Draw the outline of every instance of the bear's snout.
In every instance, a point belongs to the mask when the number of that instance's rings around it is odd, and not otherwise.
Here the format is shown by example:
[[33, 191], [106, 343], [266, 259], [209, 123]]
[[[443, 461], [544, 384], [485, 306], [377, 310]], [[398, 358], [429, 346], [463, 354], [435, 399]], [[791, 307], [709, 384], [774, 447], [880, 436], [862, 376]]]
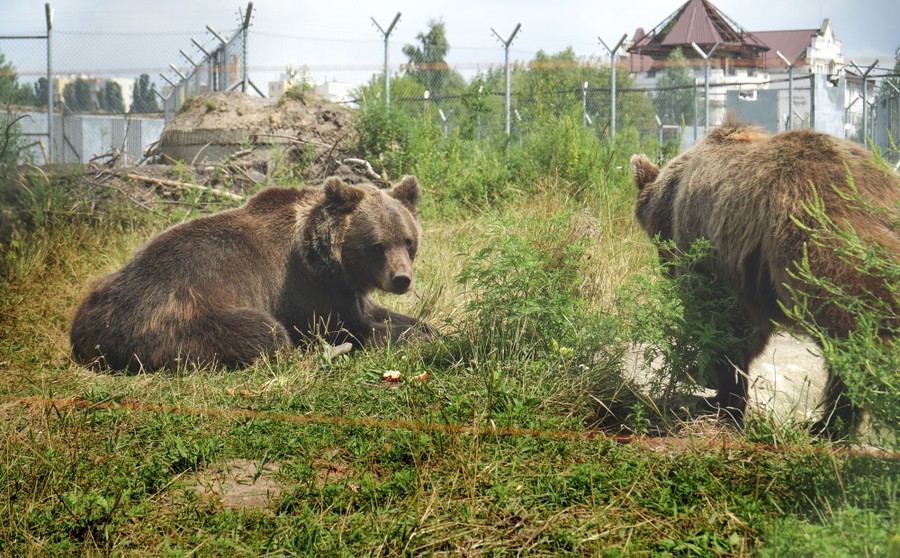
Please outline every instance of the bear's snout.
[[412, 279], [407, 273], [399, 273], [391, 276], [391, 292], [398, 294], [402, 294], [408, 291], [412, 283]]
[[409, 291], [413, 283], [413, 271], [412, 260], [406, 248], [402, 246], [398, 246], [387, 251], [385, 265], [378, 281], [379, 286], [382, 290], [395, 294], [403, 294]]

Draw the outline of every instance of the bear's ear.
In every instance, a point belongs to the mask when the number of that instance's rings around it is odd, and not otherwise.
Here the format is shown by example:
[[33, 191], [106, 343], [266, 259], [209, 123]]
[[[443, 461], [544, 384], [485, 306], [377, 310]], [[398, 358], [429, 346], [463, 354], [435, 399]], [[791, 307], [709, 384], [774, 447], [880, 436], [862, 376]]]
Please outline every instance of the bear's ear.
[[643, 190], [647, 186], [655, 181], [661, 170], [645, 156], [636, 154], [632, 156], [630, 161], [632, 169], [635, 184], [639, 190]]
[[405, 176], [400, 183], [396, 184], [387, 194], [401, 202], [411, 213], [416, 214], [416, 208], [419, 197], [419, 186], [416, 177], [412, 176]]
[[329, 177], [324, 184], [326, 206], [329, 211], [340, 213], [349, 213], [355, 210], [365, 196], [365, 191], [347, 184], [337, 177]]

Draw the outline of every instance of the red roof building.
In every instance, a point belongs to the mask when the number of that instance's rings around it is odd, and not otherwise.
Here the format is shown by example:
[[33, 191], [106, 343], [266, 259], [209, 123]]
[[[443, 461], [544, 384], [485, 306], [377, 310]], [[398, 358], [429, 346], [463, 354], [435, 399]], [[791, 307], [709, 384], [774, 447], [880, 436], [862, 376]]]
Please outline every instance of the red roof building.
[[[795, 123], [806, 125], [812, 110], [811, 87], [812, 80], [821, 79], [823, 83], [837, 84], [845, 74], [841, 43], [835, 38], [829, 18], [824, 20], [821, 28], [777, 31], [748, 31], [719, 10], [708, 0], [688, 0], [647, 33], [639, 27], [632, 38], [623, 61], [639, 86], [653, 88], [675, 49], [681, 51], [697, 85], [706, 88], [705, 73], [707, 62], [692, 45], [696, 44], [705, 54], [715, 50], [709, 61], [709, 98], [706, 102], [709, 112], [709, 122], [713, 125], [721, 121], [730, 102], [757, 100], [759, 91], [777, 91], [776, 95], [766, 94], [764, 103], [774, 103], [773, 111], [777, 114], [777, 121], [766, 125], [782, 130], [791, 114]], [[788, 80], [788, 66], [778, 53], [793, 64], [792, 80]], [[792, 87], [793, 95], [788, 95], [788, 87]]]
[[829, 19], [825, 19], [821, 27], [817, 29], [789, 30], [777, 31], [758, 31], [753, 34], [771, 48], [764, 55], [764, 67], [770, 71], [786, 71], [787, 66], [776, 53], [780, 52], [788, 61], [793, 62], [795, 70], [807, 68], [808, 72], [819, 74], [831, 75], [836, 74], [843, 63], [840, 41], [836, 41]]
[[748, 31], [727, 16], [707, 0], [688, 0], [649, 32], [641, 28], [637, 29], [628, 48], [627, 67], [632, 73], [639, 74], [647, 72], [650, 77], [663, 67], [674, 50], [680, 49], [692, 67], [703, 67], [702, 58], [691, 46], [695, 43], [707, 54], [718, 44], [712, 59], [713, 67], [722, 67], [731, 75], [744, 68], [751, 76], [757, 72], [786, 72], [786, 65], [777, 54], [779, 52], [790, 61], [795, 62], [795, 71], [808, 66], [807, 72], [826, 75], [838, 73], [843, 64], [840, 42], [836, 40], [829, 20], [825, 19], [821, 28], [777, 31]]
[[637, 34], [628, 50], [631, 54], [649, 58], [655, 61], [665, 61], [675, 49], [680, 48], [688, 59], [702, 58], [691, 46], [695, 43], [707, 54], [716, 46], [715, 59], [732, 59], [734, 65], [754, 67], [763, 60], [764, 54], [771, 49], [753, 33], [748, 31], [732, 20], [707, 0], [689, 0], [648, 33]]

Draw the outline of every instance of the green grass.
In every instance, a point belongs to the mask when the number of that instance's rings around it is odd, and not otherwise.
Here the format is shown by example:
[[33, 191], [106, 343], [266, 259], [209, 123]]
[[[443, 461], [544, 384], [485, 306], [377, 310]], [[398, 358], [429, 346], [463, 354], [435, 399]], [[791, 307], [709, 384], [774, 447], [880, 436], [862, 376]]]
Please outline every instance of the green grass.
[[[118, 201], [94, 210], [49, 187], [41, 202], [41, 221], [21, 226], [4, 246], [0, 306], [0, 553], [5, 555], [304, 556], [493, 555], [566, 556], [883, 556], [900, 523], [900, 462], [834, 454], [799, 434], [783, 449], [780, 427], [759, 419], [747, 435], [715, 430], [727, 443], [661, 446], [617, 442], [589, 428], [600, 422], [605, 407], [632, 409], [632, 427], [654, 417], [627, 388], [618, 368], [619, 342], [627, 337], [611, 317], [617, 288], [646, 266], [650, 245], [631, 221], [626, 196], [631, 184], [613, 166], [589, 188], [546, 176], [490, 212], [423, 210], [425, 235], [418, 261], [415, 295], [379, 298], [394, 309], [423, 315], [446, 334], [435, 344], [388, 347], [326, 361], [318, 350], [280, 354], [233, 373], [211, 370], [126, 376], [90, 372], [70, 362], [67, 330], [76, 305], [94, 280], [117, 268], [139, 245], [166, 226], [202, 212], [204, 197], [187, 206], [157, 206], [164, 218]], [[237, 460], [274, 465], [279, 494], [261, 507], [233, 509], [195, 487], [216, 484], [209, 471]], [[571, 283], [563, 298], [546, 295], [538, 309], [478, 288], [536, 288], [562, 278]], [[427, 382], [383, 383], [380, 375], [393, 368], [406, 378], [427, 371]], [[557, 309], [565, 319], [536, 327], [531, 321]], [[516, 261], [528, 261], [530, 274], [516, 268]], [[502, 328], [491, 331], [491, 318], [503, 319]]]

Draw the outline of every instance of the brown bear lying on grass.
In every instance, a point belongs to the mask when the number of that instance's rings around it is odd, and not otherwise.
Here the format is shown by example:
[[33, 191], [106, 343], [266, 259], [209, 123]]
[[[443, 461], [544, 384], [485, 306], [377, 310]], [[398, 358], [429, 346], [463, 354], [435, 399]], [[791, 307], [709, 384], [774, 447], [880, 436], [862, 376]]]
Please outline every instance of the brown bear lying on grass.
[[[718, 393], [713, 403], [730, 411], [740, 424], [746, 404], [747, 386], [745, 376], [735, 373], [735, 366], [744, 371], [763, 350], [774, 329], [773, 321], [791, 326], [779, 304], [792, 305], [792, 289], [800, 288], [816, 296], [816, 291], [794, 279], [790, 272], [808, 249], [809, 267], [816, 276], [826, 278], [853, 294], [895, 302], [884, 282], [865, 275], [835, 255], [833, 250], [809, 243], [810, 233], [792, 220], [814, 228], [815, 224], [803, 207], [817, 193], [831, 220], [851, 225], [864, 243], [883, 247], [887, 257], [900, 258], [900, 232], [895, 227], [900, 209], [900, 178], [877, 163], [871, 154], [858, 145], [810, 130], [793, 131], [772, 136], [757, 128], [726, 120], [725, 125], [660, 169], [644, 157], [635, 155], [631, 162], [638, 193], [635, 216], [648, 235], [675, 242], [678, 251], [686, 251], [696, 239], [708, 238], [714, 251], [701, 272], [727, 286], [738, 298], [745, 315], [733, 316], [733, 334], [746, 341], [738, 354], [719, 355], [715, 365]], [[858, 421], [858, 412], [845, 397], [843, 381], [830, 370], [823, 419], [815, 429], [828, 432], [829, 421], [838, 417], [845, 426]], [[835, 337], [844, 337], [854, 328], [855, 317], [825, 298], [812, 297], [809, 304], [813, 319]], [[850, 176], [861, 198], [877, 209], [874, 213], [855, 210], [847, 198], [851, 191]]]
[[414, 261], [421, 233], [415, 215], [419, 192], [415, 177], [406, 177], [390, 190], [381, 190], [370, 184], [351, 186], [334, 177], [321, 188], [271, 188], [258, 193], [242, 207], [177, 225], [148, 242], [119, 270], [100, 280], [79, 306], [70, 332], [74, 358], [81, 364], [133, 371], [215, 364], [231, 367], [251, 364], [259, 355], [295, 345], [308, 334], [323, 334], [334, 344], [350, 339], [377, 345], [412, 334], [430, 336], [430, 328], [412, 317], [391, 312], [374, 304], [369, 295], [375, 288], [402, 295], [412, 287]]

